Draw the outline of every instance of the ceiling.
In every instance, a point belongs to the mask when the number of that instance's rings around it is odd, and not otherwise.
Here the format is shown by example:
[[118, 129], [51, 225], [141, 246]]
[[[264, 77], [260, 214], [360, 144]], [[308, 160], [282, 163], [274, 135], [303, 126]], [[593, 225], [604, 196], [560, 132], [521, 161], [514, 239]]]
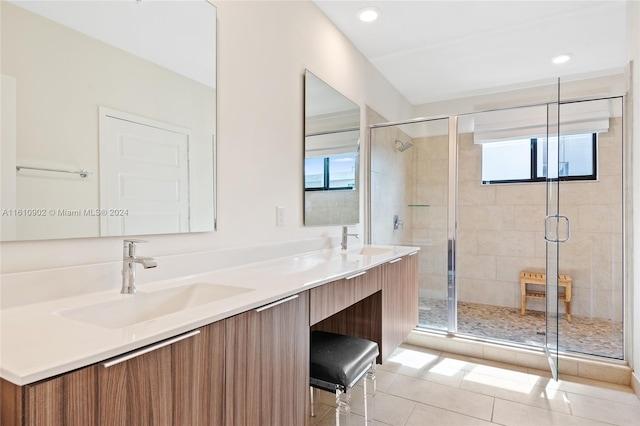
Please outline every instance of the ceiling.
[[[386, 1], [313, 0], [325, 14], [411, 104], [416, 105], [541, 85], [556, 81], [560, 77], [566, 80], [599, 76], [622, 72], [627, 63], [626, 0], [547, 0], [529, 1], [513, 0], [501, 1], [485, 0], [463, 1], [454, 0]], [[368, 6], [379, 8], [380, 16], [375, 22], [360, 22], [356, 11]], [[572, 53], [572, 60], [557, 66], [551, 62], [552, 57], [562, 53]]]

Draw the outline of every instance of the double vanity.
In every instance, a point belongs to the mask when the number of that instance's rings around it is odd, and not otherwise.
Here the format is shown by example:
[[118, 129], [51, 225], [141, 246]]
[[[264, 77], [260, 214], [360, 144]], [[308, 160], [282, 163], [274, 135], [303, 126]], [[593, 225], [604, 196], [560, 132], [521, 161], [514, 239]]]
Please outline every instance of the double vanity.
[[65, 424], [100, 425], [142, 424], [183, 425], [254, 424], [305, 425], [308, 421], [309, 330], [323, 330], [367, 338], [379, 343], [382, 363], [417, 324], [418, 276], [418, 247], [362, 246], [348, 250], [328, 249], [266, 260], [204, 273], [138, 285], [136, 295], [109, 290], [15, 306], [1, 310], [2, 342], [0, 364], [2, 404], [1, 425], [56, 425]]

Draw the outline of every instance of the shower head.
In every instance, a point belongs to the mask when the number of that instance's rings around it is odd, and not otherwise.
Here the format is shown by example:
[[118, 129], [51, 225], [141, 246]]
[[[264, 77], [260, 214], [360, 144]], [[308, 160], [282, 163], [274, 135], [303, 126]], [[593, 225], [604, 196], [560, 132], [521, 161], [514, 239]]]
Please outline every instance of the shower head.
[[403, 152], [412, 147], [413, 145], [413, 143], [409, 142], [404, 142], [400, 140], [396, 140], [395, 142], [396, 144], [396, 148], [399, 152]]

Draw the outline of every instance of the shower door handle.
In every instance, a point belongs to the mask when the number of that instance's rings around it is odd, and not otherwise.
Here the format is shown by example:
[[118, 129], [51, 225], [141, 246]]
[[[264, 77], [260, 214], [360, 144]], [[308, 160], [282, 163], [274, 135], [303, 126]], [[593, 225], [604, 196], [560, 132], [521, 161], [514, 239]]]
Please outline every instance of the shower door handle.
[[544, 228], [544, 237], [546, 241], [555, 243], [568, 241], [570, 237], [570, 222], [567, 216], [561, 215], [549, 215], [545, 217]]

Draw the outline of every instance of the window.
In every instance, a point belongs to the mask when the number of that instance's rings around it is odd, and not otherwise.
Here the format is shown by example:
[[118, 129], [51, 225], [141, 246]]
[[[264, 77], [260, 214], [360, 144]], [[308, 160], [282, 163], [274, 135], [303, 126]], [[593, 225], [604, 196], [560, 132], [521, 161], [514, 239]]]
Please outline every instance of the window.
[[[561, 136], [559, 146], [557, 137], [549, 137], [549, 144], [545, 143], [545, 138], [522, 139], [487, 143], [482, 144], [482, 184], [545, 181], [548, 175], [550, 179], [569, 180], [595, 180], [597, 176], [596, 157], [596, 148], [597, 134], [593, 133]], [[547, 148], [549, 153], [547, 165]]]
[[356, 154], [354, 153], [325, 157], [314, 157], [305, 159], [305, 190], [342, 190], [355, 188], [356, 170]]

